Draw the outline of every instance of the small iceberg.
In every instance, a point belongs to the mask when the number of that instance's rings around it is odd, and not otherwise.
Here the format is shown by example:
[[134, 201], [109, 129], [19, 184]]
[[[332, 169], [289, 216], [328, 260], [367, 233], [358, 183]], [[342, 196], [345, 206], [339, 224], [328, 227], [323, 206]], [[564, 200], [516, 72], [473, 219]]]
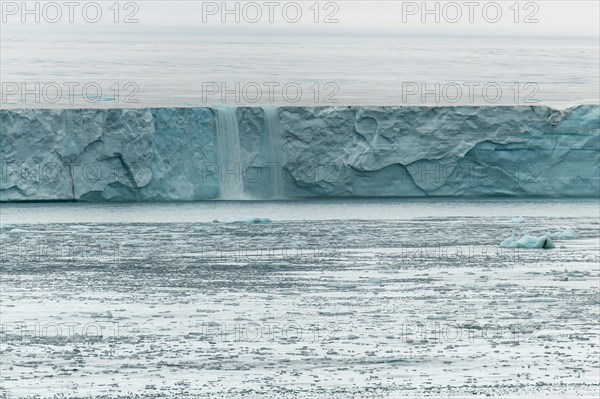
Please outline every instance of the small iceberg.
[[500, 248], [537, 248], [550, 249], [555, 248], [554, 244], [550, 238], [545, 235], [537, 237], [535, 236], [526, 235], [519, 239], [516, 238], [516, 234], [513, 232], [512, 236], [506, 239], [500, 243]]
[[514, 218], [509, 221], [508, 223], [512, 223], [515, 224], [519, 223], [523, 223], [527, 220], [524, 217], [520, 216], [515, 218]]
[[101, 313], [93, 313], [90, 315], [94, 318], [113, 318], [112, 312], [109, 309], [108, 311]]
[[227, 218], [213, 220], [213, 222], [218, 223], [230, 223], [253, 224], [261, 224], [270, 223], [273, 221], [272, 220], [268, 218], [250, 217], [232, 218], [226, 217]]
[[579, 237], [579, 235], [571, 229], [569, 228], [568, 228], [563, 231], [548, 233], [546, 235], [554, 239], [574, 239]]

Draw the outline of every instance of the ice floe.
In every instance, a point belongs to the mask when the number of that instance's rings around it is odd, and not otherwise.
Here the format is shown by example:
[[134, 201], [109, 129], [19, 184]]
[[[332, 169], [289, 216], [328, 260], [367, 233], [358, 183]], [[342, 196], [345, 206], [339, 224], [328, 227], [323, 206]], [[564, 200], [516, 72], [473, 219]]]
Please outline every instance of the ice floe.
[[572, 239], [577, 238], [580, 236], [570, 228], [567, 228], [566, 230], [548, 233], [546, 235], [551, 238], [558, 239]]
[[509, 221], [508, 223], [523, 223], [527, 220], [524, 217], [520, 216], [515, 218], [514, 218]]
[[552, 241], [547, 235], [538, 236], [525, 235], [518, 240], [515, 231], [511, 236], [500, 243], [500, 248], [536, 248], [551, 249], [555, 247]]
[[235, 218], [225, 217], [226, 218], [216, 219], [212, 222], [219, 223], [231, 223], [254, 224], [261, 224], [270, 223], [273, 221], [272, 220], [268, 218], [252, 217], [239, 217]]

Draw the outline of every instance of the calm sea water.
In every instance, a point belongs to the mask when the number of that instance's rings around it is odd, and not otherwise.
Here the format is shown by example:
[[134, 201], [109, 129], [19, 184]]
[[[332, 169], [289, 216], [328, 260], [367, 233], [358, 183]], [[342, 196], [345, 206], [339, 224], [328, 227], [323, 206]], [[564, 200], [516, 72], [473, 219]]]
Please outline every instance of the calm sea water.
[[[22, 88], [3, 99], [3, 106], [11, 108], [181, 106], [198, 106], [219, 104], [342, 105], [463, 104], [540, 104], [561, 105], [598, 101], [600, 55], [596, 41], [568, 39], [491, 39], [388, 37], [242, 37], [234, 36], [141, 34], [122, 36], [117, 34], [85, 37], [55, 34], [38, 35], [5, 35], [0, 42], [2, 55], [1, 71], [4, 83], [40, 83], [37, 98], [31, 94], [22, 99]], [[68, 87], [69, 81], [77, 83], [70, 96]]]

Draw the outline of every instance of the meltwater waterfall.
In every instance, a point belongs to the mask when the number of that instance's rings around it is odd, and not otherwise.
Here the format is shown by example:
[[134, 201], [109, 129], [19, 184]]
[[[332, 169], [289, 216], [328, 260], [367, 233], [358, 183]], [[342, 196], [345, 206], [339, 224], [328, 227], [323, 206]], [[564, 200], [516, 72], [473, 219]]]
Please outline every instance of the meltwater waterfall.
[[262, 106], [264, 117], [264, 127], [267, 145], [265, 151], [264, 157], [265, 163], [271, 165], [269, 176], [269, 182], [272, 186], [271, 195], [271, 199], [279, 199], [284, 198], [284, 190], [283, 167], [285, 163], [282, 156], [281, 143], [281, 127], [279, 121], [278, 107], [273, 106]]
[[231, 200], [244, 199], [244, 186], [242, 174], [241, 156], [239, 130], [238, 122], [236, 112], [236, 107], [230, 106], [220, 106], [215, 108], [216, 112], [217, 140], [217, 155], [219, 175], [219, 199]]

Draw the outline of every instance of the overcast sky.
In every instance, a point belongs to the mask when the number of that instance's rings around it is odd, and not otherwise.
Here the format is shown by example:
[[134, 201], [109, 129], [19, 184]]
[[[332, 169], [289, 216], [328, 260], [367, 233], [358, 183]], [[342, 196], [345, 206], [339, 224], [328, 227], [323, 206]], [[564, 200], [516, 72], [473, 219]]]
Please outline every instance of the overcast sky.
[[[129, 33], [162, 32], [166, 34], [211, 33], [223, 34], [252, 33], [283, 34], [356, 35], [363, 36], [385, 34], [419, 36], [455, 36], [486, 37], [490, 36], [543, 37], [600, 37], [599, 17], [600, 7], [598, 1], [520, 1], [515, 8], [515, 1], [429, 1], [424, 5], [423, 1], [363, 1], [357, 0], [317, 1], [228, 1], [226, 14], [222, 1], [172, 1], [152, 0], [122, 1], [117, 14], [113, 6], [115, 0], [99, 1], [102, 15], [92, 24], [83, 17], [83, 6], [93, 2], [83, 1], [72, 10], [74, 23], [69, 22], [69, 8], [61, 1], [55, 1], [53, 5], [45, 7], [44, 2], [29, 2], [30, 14], [25, 13], [21, 1], [2, 1], [2, 35], [4, 39], [24, 33], [68, 32], [82, 34], [106, 32], [125, 32]], [[97, 17], [95, 6], [87, 6], [87, 18], [92, 21]], [[35, 12], [39, 13], [40, 23], [35, 22]], [[61, 13], [58, 19], [56, 3]], [[136, 23], [124, 23], [125, 18], [131, 21]]]

